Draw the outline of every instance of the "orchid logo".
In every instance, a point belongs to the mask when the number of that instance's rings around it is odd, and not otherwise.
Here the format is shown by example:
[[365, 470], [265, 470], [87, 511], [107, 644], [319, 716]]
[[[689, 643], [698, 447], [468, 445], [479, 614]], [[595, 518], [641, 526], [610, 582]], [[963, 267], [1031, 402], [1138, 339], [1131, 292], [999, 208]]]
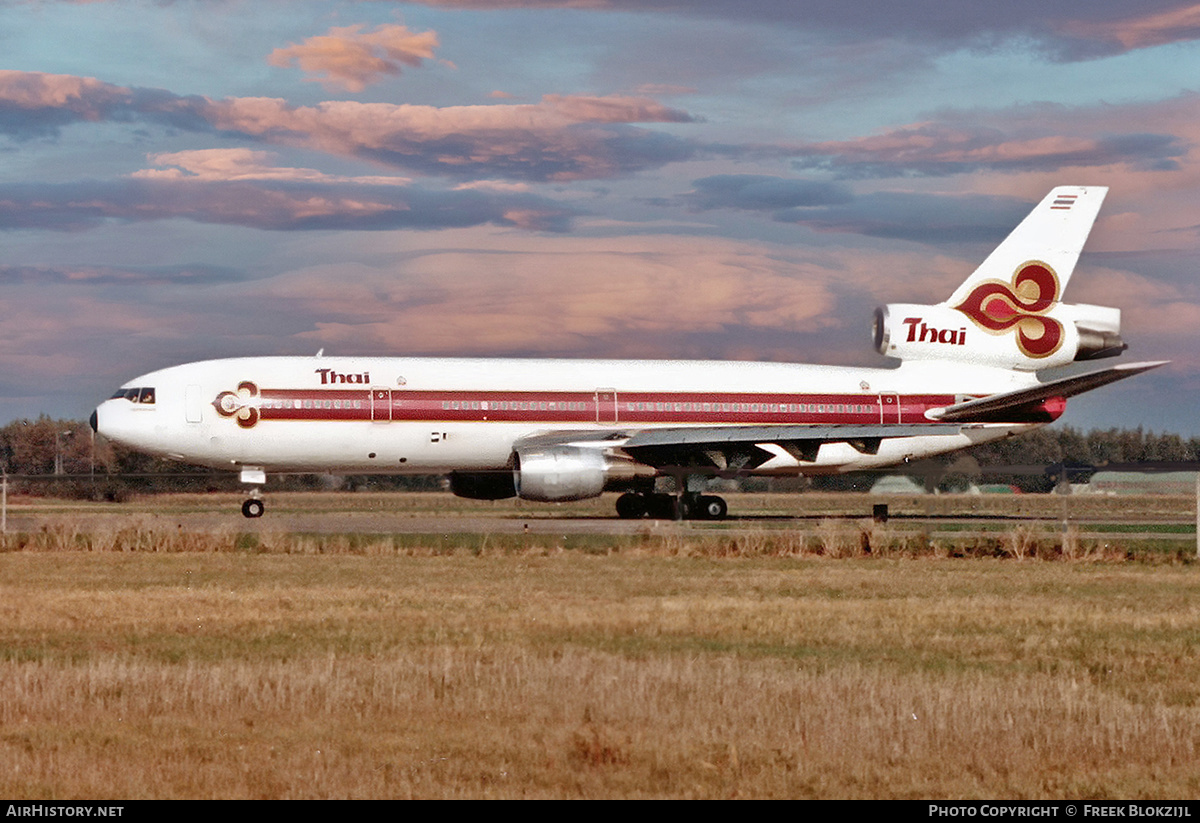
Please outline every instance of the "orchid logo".
[[234, 417], [238, 425], [243, 428], [251, 428], [260, 420], [259, 399], [259, 389], [253, 382], [244, 381], [239, 383], [236, 392], [225, 391], [219, 394], [213, 402], [216, 411], [223, 417]]
[[1049, 265], [1040, 261], [1029, 261], [1018, 267], [1011, 284], [997, 280], [985, 281], [974, 288], [962, 303], [954, 307], [965, 314], [980, 328], [994, 335], [1015, 332], [1018, 346], [1027, 357], [1038, 359], [1048, 357], [1061, 347], [1063, 340], [1063, 328], [1060, 322], [1046, 315], [1058, 300], [1060, 287], [1057, 275]]

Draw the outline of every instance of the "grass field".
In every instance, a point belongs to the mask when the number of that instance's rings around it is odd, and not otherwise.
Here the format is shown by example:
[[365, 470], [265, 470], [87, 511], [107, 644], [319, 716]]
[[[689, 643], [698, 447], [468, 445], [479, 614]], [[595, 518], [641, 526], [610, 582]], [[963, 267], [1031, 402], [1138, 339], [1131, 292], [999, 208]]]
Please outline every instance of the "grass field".
[[[1039, 552], [1002, 548], [1026, 522], [1001, 522], [1000, 550], [959, 557], [950, 537], [924, 551], [879, 532], [873, 555], [861, 555], [862, 520], [835, 521], [836, 500], [763, 500], [756, 512], [774, 506], [813, 507], [807, 524], [765, 522], [732, 535], [723, 529], [553, 539], [543, 535], [464, 535], [454, 532], [455, 510], [434, 496], [340, 496], [273, 499], [271, 513], [329, 511], [331, 518], [360, 505], [441, 512], [447, 525], [443, 535], [295, 534], [280, 526], [247, 535], [235, 514], [228, 526], [198, 533], [174, 527], [166, 516], [229, 502], [187, 498], [139, 502], [113, 511], [24, 502], [43, 517], [38, 531], [6, 535], [0, 559], [0, 796], [15, 798], [850, 798], [1191, 798], [1200, 793], [1200, 566], [1178, 551], [1131, 551], [1117, 530], [1105, 550], [1054, 551], [1050, 531], [1034, 535]], [[1109, 503], [1101, 520], [1188, 522], [1182, 503]], [[1052, 524], [1060, 503], [1044, 499], [1032, 505]]]

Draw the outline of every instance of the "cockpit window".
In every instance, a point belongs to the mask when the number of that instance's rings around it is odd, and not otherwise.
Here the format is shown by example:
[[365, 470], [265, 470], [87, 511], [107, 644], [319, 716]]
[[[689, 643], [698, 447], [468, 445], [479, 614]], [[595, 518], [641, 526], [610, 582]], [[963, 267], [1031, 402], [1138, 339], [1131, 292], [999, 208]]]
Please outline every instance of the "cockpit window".
[[155, 389], [152, 387], [138, 387], [134, 388], [124, 388], [120, 389], [113, 395], [111, 399], [126, 399], [133, 403], [148, 405], [153, 405], [155, 402]]

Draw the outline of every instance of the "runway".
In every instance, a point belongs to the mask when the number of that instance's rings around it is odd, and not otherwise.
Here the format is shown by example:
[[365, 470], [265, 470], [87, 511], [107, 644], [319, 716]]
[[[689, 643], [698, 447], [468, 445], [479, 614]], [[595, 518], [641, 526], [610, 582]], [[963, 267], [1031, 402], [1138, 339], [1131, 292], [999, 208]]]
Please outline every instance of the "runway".
[[[7, 525], [9, 532], [32, 532], [61, 527], [65, 521], [78, 530], [117, 530], [135, 525], [151, 529], [176, 529], [189, 532], [231, 531], [260, 534], [277, 532], [319, 534], [487, 535], [638, 536], [700, 534], [737, 536], [779, 531], [812, 532], [833, 521], [855, 528], [885, 528], [905, 532], [925, 532], [932, 538], [939, 536], [965, 538], [995, 536], [1021, 524], [1034, 524], [1044, 533], [1061, 531], [1065, 526], [1062, 518], [1041, 516], [987, 515], [971, 517], [908, 514], [893, 516], [885, 524], [876, 524], [868, 514], [833, 517], [826, 515], [735, 515], [719, 521], [632, 519], [595, 515], [581, 516], [544, 513], [524, 515], [434, 514], [372, 511], [313, 512], [283, 511], [248, 520], [235, 511], [157, 512], [143, 508], [131, 513], [97, 512], [10, 512]], [[1119, 518], [1120, 530], [1113, 530], [1114, 517], [1071, 517], [1065, 522], [1076, 527], [1080, 538], [1099, 540], [1120, 536], [1127, 539], [1195, 542], [1196, 537], [1187, 512], [1172, 523], [1158, 518]]]

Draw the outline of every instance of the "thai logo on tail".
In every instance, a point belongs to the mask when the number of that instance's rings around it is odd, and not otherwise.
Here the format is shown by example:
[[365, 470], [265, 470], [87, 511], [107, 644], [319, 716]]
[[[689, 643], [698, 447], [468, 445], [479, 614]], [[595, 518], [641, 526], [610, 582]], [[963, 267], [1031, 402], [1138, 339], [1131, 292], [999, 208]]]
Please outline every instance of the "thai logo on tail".
[[1015, 333], [1018, 346], [1023, 354], [1031, 358], [1044, 358], [1056, 352], [1063, 343], [1063, 328], [1060, 322], [1047, 315], [1058, 301], [1060, 286], [1058, 276], [1048, 264], [1040, 261], [1030, 261], [1021, 265], [1016, 271], [1011, 283], [995, 280], [982, 282], [955, 308], [965, 314], [981, 329], [995, 335]]
[[259, 402], [259, 389], [255, 383], [248, 381], [242, 381], [238, 386], [236, 392], [226, 391], [219, 394], [213, 402], [213, 406], [222, 417], [233, 417], [241, 428], [252, 428], [260, 419]]

